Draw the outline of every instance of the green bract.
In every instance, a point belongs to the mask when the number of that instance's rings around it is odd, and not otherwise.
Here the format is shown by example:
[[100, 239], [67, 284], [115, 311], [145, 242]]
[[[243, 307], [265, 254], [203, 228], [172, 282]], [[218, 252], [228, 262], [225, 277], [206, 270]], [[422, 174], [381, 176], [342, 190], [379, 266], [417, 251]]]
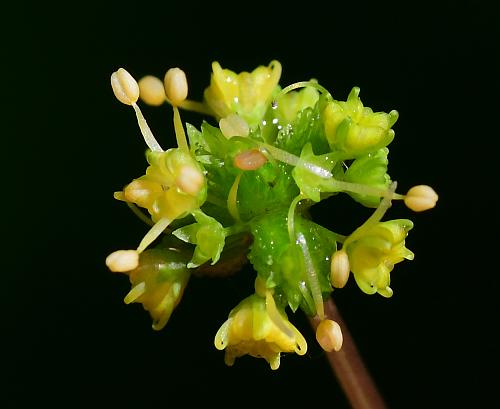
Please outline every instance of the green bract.
[[187, 265], [188, 268], [192, 268], [197, 267], [211, 259], [213, 264], [217, 263], [225, 243], [226, 232], [221, 224], [215, 219], [198, 210], [193, 214], [197, 222], [177, 229], [172, 234], [183, 241], [189, 243], [196, 245], [191, 261]]
[[[232, 365], [234, 358], [246, 354], [264, 357], [275, 370], [279, 365], [280, 352], [305, 353], [307, 346], [303, 337], [288, 320], [284, 309], [299, 310], [325, 321], [323, 302], [331, 296], [333, 289], [330, 279], [343, 288], [351, 271], [362, 292], [391, 297], [390, 273], [396, 263], [413, 258], [413, 253], [405, 247], [405, 239], [413, 224], [407, 219], [380, 221], [394, 199], [406, 199], [395, 191], [396, 186], [388, 174], [388, 145], [395, 137], [392, 128], [398, 117], [397, 112], [374, 112], [359, 100], [359, 88], [354, 87], [345, 102], [337, 99], [314, 79], [280, 87], [281, 64], [275, 62], [238, 75], [214, 62], [210, 84], [205, 90], [203, 103], [180, 99], [174, 109], [174, 125], [178, 147], [163, 151], [149, 129], [137, 105], [133, 105], [145, 140], [150, 149], [147, 154], [148, 166], [144, 175], [132, 181], [114, 196], [127, 203], [140, 218], [151, 226], [136, 250], [118, 252], [109, 259], [114, 271], [123, 272], [129, 266], [134, 269], [128, 273], [133, 287], [125, 301], [142, 303], [154, 319], [154, 329], [162, 328], [180, 299], [192, 271], [202, 275], [225, 275], [235, 273], [249, 260], [255, 274], [255, 292], [233, 309], [217, 334], [215, 344], [218, 349], [226, 349], [226, 362]], [[344, 235], [321, 226], [311, 219], [309, 209], [317, 203], [345, 192], [363, 206], [376, 208], [372, 215], [355, 230]], [[199, 127], [186, 123], [187, 139], [178, 109], [191, 109], [215, 116], [213, 121], [203, 121]], [[316, 336], [327, 348], [339, 346], [338, 327], [329, 321]], [[414, 190], [410, 203], [421, 211], [428, 202], [436, 203], [437, 195], [425, 197], [430, 188]], [[162, 233], [165, 238], [156, 243]], [[139, 252], [139, 266], [135, 266]]]

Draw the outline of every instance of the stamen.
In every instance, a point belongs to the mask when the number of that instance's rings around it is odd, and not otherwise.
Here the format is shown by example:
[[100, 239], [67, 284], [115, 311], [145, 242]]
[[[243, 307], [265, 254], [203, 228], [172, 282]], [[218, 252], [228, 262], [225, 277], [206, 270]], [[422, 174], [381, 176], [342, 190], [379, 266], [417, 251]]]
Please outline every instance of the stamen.
[[166, 97], [163, 83], [160, 79], [156, 77], [151, 75], [147, 75], [139, 80], [138, 85], [139, 85], [140, 95], [141, 100], [145, 102], [146, 104], [154, 106], [160, 106], [165, 103]]
[[323, 178], [331, 178], [333, 175], [328, 170], [321, 167], [310, 162], [304, 161], [299, 157], [291, 153], [281, 149], [265, 143], [259, 143], [259, 146], [263, 148], [269, 152], [274, 158], [284, 163], [288, 164], [292, 166], [301, 166], [305, 168], [314, 174]]
[[127, 272], [133, 270], [138, 267], [139, 261], [139, 253], [135, 250], [118, 250], [108, 255], [105, 261], [107, 267], [113, 272]]
[[343, 342], [343, 337], [341, 328], [339, 324], [335, 321], [329, 319], [325, 319], [320, 322], [316, 330], [316, 338], [318, 342], [323, 349], [328, 352], [333, 351], [338, 351], [341, 349]]
[[143, 251], [160, 236], [161, 233], [167, 228], [171, 221], [169, 218], [164, 217], [159, 220], [146, 234], [140, 243], [137, 249], [137, 252], [140, 253]]
[[154, 225], [153, 221], [142, 212], [138, 207], [138, 206], [131, 202], [129, 202], [123, 199], [132, 212], [142, 221], [148, 225], [152, 227]]
[[[388, 194], [388, 190], [369, 186], [361, 184], [348, 182], [344, 181], [335, 180], [331, 183], [334, 189], [345, 192], [349, 192], [372, 196], [383, 197]], [[402, 200], [406, 197], [404, 195], [393, 193], [392, 200]]]
[[289, 85], [281, 90], [277, 96], [276, 95], [275, 101], [281, 97], [289, 92], [299, 88], [310, 87], [312, 87], [316, 89], [327, 96], [328, 99], [333, 99], [333, 98], [328, 90], [316, 82], [314, 81], [301, 81]]
[[139, 95], [139, 87], [137, 83], [130, 73], [123, 68], [119, 68], [117, 71], [112, 73], [111, 78], [111, 83], [112, 89], [116, 98], [121, 102], [127, 105], [132, 105], [138, 101]]
[[301, 248], [304, 259], [306, 274], [308, 279], [311, 292], [315, 305], [317, 314], [320, 319], [323, 320], [325, 316], [324, 311], [323, 300], [320, 287], [318, 278], [315, 270], [313, 261], [308, 248], [307, 243], [303, 234], [298, 232], [297, 239], [297, 243]]
[[163, 152], [163, 150], [155, 138], [150, 129], [138, 105], [134, 102], [132, 105], [135, 111], [139, 127], [146, 143], [149, 149], [154, 152]]
[[343, 288], [347, 282], [349, 277], [350, 269], [350, 265], [348, 256], [345, 250], [338, 250], [333, 254], [331, 262], [330, 280], [334, 288]]
[[266, 311], [268, 315], [271, 320], [282, 332], [286, 334], [287, 337], [292, 338], [294, 334], [292, 330], [284, 324], [284, 320], [277, 309], [272, 293], [268, 290], [266, 293]]
[[125, 304], [129, 304], [134, 302], [141, 296], [145, 293], [146, 289], [146, 283], [144, 282], [140, 282], [140, 283], [134, 286], [125, 297], [124, 300]]
[[187, 152], [189, 149], [185, 132], [182, 123], [180, 116], [179, 110], [177, 106], [173, 106], [174, 118], [174, 128], [176, 136], [177, 144], [179, 148]]
[[240, 222], [241, 220], [239, 212], [237, 205], [237, 193], [242, 173], [238, 174], [232, 186], [231, 187], [228, 195], [227, 204], [228, 211], [235, 221]]
[[393, 182], [390, 186], [382, 200], [377, 208], [367, 220], [359, 227], [347, 238], [343, 244], [343, 248], [347, 248], [347, 245], [358, 238], [365, 231], [373, 226], [380, 221], [386, 212], [391, 206], [391, 201], [392, 201], [397, 184], [397, 182]]
[[[194, 101], [186, 99], [180, 103], [179, 103], [178, 107], [182, 109], [190, 111], [212, 116], [216, 116], [215, 115], [209, 107], [204, 103], [196, 101]], [[171, 103], [170, 101], [167, 102]]]
[[300, 194], [295, 198], [293, 200], [289, 208], [287, 216], [287, 224], [290, 242], [293, 243], [295, 240], [295, 210], [297, 205], [304, 197], [304, 196]]
[[404, 197], [404, 202], [407, 207], [416, 212], [424, 211], [435, 207], [438, 197], [437, 193], [430, 186], [426, 185], [418, 185], [411, 188]]

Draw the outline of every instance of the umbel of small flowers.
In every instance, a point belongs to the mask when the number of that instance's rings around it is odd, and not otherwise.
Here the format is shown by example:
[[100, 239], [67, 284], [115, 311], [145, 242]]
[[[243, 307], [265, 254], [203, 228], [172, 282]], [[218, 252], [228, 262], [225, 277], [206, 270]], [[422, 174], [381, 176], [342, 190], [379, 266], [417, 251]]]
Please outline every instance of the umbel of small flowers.
[[[249, 260], [256, 274], [254, 292], [233, 308], [215, 336], [215, 348], [225, 351], [225, 362], [231, 366], [236, 358], [245, 355], [264, 358], [274, 370], [280, 366], [280, 353], [306, 354], [307, 340], [288, 319], [286, 309], [303, 312], [320, 320], [316, 330], [316, 340], [325, 351], [340, 351], [343, 340], [340, 324], [325, 317], [323, 302], [337, 289], [344, 287], [351, 274], [362, 292], [391, 297], [390, 274], [396, 264], [415, 255], [405, 247], [405, 239], [414, 223], [407, 219], [381, 221], [393, 201], [402, 200], [410, 210], [420, 212], [434, 207], [439, 196], [427, 185], [414, 186], [405, 195], [396, 193], [396, 184], [388, 174], [388, 146], [396, 136], [392, 127], [398, 119], [398, 112], [374, 112], [362, 104], [357, 86], [353, 88], [346, 101], [337, 100], [315, 80], [299, 82], [283, 88], [279, 85], [282, 67], [278, 60], [260, 67], [251, 72], [234, 73], [214, 62], [209, 86], [205, 89], [203, 102], [189, 100], [186, 74], [179, 68], [168, 69], [163, 80], [149, 75], [137, 81], [122, 67], [111, 75], [111, 85], [117, 100], [133, 108], [147, 148], [146, 157], [148, 164], [144, 175], [134, 179], [113, 195], [150, 227], [135, 249], [116, 250], [107, 257], [106, 264], [111, 271], [128, 275], [132, 287], [124, 303], [140, 303], [153, 319], [153, 330], [163, 329], [180, 300], [192, 274], [217, 275], [235, 273]], [[310, 219], [308, 210], [313, 204], [345, 192], [363, 206], [374, 208], [373, 214], [348, 236], [323, 228]], [[137, 103], [140, 97], [145, 104], [160, 106], [166, 103], [172, 107], [177, 147], [164, 150], [151, 131]], [[180, 109], [192, 110], [215, 118], [217, 127], [204, 121], [200, 129], [181, 122]]]

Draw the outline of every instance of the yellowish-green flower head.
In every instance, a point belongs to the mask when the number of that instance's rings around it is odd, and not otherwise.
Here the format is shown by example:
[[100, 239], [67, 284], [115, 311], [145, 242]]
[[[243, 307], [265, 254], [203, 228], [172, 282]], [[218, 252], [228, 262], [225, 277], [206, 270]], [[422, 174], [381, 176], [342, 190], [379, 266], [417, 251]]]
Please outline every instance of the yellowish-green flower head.
[[126, 273], [129, 277], [132, 287], [131, 291], [127, 295], [124, 300], [126, 304], [136, 302], [142, 304], [145, 310], [149, 312], [153, 321], [153, 329], [160, 330], [166, 325], [174, 309], [182, 298], [182, 295], [190, 276], [190, 272], [186, 266], [186, 262], [180, 253], [169, 249], [162, 250], [156, 249], [141, 252], [139, 266], [131, 271]]
[[354, 275], [356, 281], [361, 290], [368, 294], [373, 294], [377, 292], [383, 296], [388, 297], [392, 296], [392, 289], [389, 287], [390, 283], [390, 273], [393, 269], [394, 265], [406, 259], [412, 260], [414, 256], [412, 252], [405, 247], [405, 239], [409, 230], [413, 227], [413, 223], [409, 220], [405, 219], [399, 219], [384, 222], [380, 222], [363, 232], [358, 237], [351, 241], [348, 238], [346, 242], [346, 250], [349, 257], [350, 267]]
[[125, 187], [123, 194], [125, 200], [147, 209], [155, 223], [162, 218], [173, 220], [184, 216], [201, 206], [205, 202], [207, 189], [206, 180], [201, 165], [186, 151], [179, 149], [170, 149], [164, 152], [148, 152], [147, 157], [149, 164], [146, 174], [135, 180]]
[[216, 335], [214, 342], [217, 349], [221, 350], [225, 349], [225, 363], [230, 366], [234, 364], [235, 358], [247, 355], [264, 358], [273, 370], [277, 369], [280, 364], [280, 352], [295, 352], [301, 356], [307, 352], [307, 344], [302, 334], [289, 321], [284, 311], [277, 308], [272, 295], [268, 291], [265, 298], [256, 294], [245, 299], [230, 312], [228, 320], [221, 326]]
[[396, 121], [398, 117], [397, 111], [392, 110], [389, 114], [382, 112], [373, 112], [371, 108], [364, 107], [359, 97], [360, 88], [354, 87], [348, 97], [347, 101], [330, 101], [326, 106], [323, 112], [325, 133], [329, 144], [332, 149], [337, 149], [344, 152], [353, 157], [379, 149], [388, 145], [394, 139], [394, 132], [391, 128]]
[[269, 66], [259, 66], [251, 72], [242, 72], [237, 74], [228, 69], [223, 69], [217, 61], [212, 63], [212, 72], [210, 85], [204, 90], [204, 97], [207, 104], [219, 120], [231, 114], [236, 113], [246, 121], [250, 127], [254, 127], [258, 125], [264, 117], [268, 105], [271, 101], [273, 94], [279, 87], [278, 85], [281, 74], [281, 65], [277, 60], [270, 62]]

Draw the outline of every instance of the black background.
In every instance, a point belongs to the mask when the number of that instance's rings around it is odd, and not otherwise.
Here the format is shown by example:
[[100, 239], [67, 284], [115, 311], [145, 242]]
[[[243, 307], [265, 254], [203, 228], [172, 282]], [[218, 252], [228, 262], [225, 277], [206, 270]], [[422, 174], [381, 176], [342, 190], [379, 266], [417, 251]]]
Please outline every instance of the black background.
[[[79, 3], [26, 5], [4, 11], [2, 176], [4, 211], [2, 223], [5, 244], [2, 251], [1, 333], [3, 348], [0, 407], [135, 407], [154, 408], [187, 407], [349, 407], [301, 312], [289, 317], [307, 337], [310, 350], [305, 357], [285, 355], [278, 371], [271, 371], [265, 361], [243, 357], [230, 369], [223, 364], [223, 353], [213, 347], [213, 337], [233, 306], [251, 292], [252, 270], [226, 280], [193, 278], [165, 330], [153, 332], [148, 314], [138, 305], [125, 306], [122, 300], [129, 287], [126, 277], [108, 272], [103, 261], [112, 250], [136, 247], [146, 228], [111, 194], [145, 170], [144, 147], [132, 110], [116, 101], [109, 86], [110, 73], [123, 66], [137, 78], [150, 73], [162, 77], [169, 67], [182, 66], [188, 77], [191, 99], [200, 99], [209, 79], [212, 60], [239, 73], [278, 58], [283, 66], [282, 85], [315, 77], [339, 99], [345, 99], [352, 86], [361, 86], [361, 100], [375, 110], [397, 109], [400, 115], [390, 153], [389, 171], [402, 193], [415, 184], [431, 184], [441, 196], [436, 209], [416, 215], [397, 202], [389, 211], [387, 218], [410, 217], [416, 224], [406, 243], [416, 254], [415, 261], [399, 264], [392, 274], [393, 298], [363, 295], [352, 282], [333, 295], [367, 364], [390, 408], [482, 406], [492, 388], [497, 344], [493, 335], [498, 323], [498, 303], [493, 292], [498, 286], [498, 205], [494, 196], [498, 188], [497, 156], [499, 75], [499, 17], [486, 2], [379, 2], [347, 4], [343, 2], [256, 3], [250, 2], [219, 4], [177, 1], [157, 3]], [[341, 198], [316, 207], [314, 216], [320, 223], [347, 233], [370, 214], [350, 200]], [[174, 144], [171, 112], [165, 108], [142, 108], [155, 135], [164, 147]], [[202, 116], [183, 112], [183, 120], [199, 126]]]

